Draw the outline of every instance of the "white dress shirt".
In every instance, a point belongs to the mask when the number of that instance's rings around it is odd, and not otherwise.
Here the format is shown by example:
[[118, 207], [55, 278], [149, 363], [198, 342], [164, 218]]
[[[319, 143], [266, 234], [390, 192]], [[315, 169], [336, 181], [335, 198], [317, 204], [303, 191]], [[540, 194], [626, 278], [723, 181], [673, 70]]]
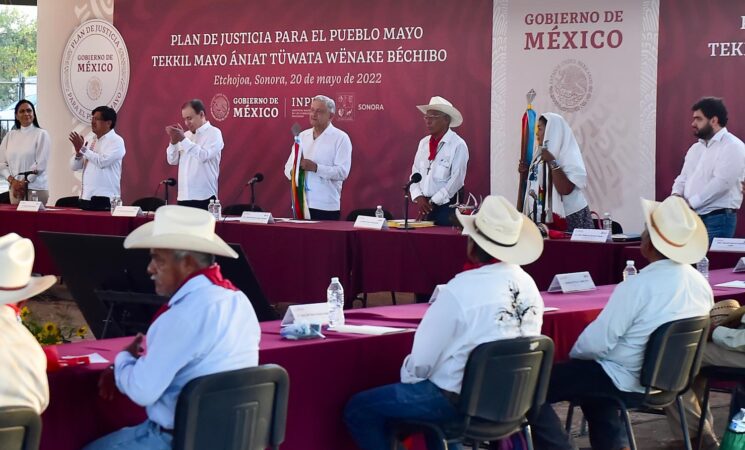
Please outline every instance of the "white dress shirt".
[[[313, 139], [313, 128], [307, 129], [300, 133], [301, 146], [304, 158], [311, 160], [318, 165], [316, 172], [306, 171], [306, 193], [309, 208], [330, 211], [336, 211], [340, 210], [342, 183], [348, 176], [351, 168], [352, 146], [349, 136], [343, 131], [329, 123], [327, 127], [317, 138]], [[294, 157], [294, 144], [285, 166], [285, 176], [290, 180]]]
[[111, 197], [121, 195], [120, 187], [122, 164], [123, 158], [126, 152], [123, 139], [112, 129], [98, 139], [93, 132], [86, 136], [85, 143], [81, 149], [80, 157], [72, 156], [70, 160], [70, 166], [73, 171], [82, 170], [81, 191], [80, 198], [84, 200], [90, 200], [92, 196]]
[[464, 185], [469, 155], [468, 148], [464, 140], [449, 128], [438, 144], [437, 152], [434, 161], [429, 160], [429, 148], [430, 136], [426, 136], [420, 140], [412, 168], [412, 173], [420, 173], [422, 177], [421, 181], [410, 186], [411, 200], [413, 201], [420, 196], [428, 197], [434, 205], [440, 205], [447, 204]]
[[8, 132], [0, 144], [0, 174], [4, 180], [10, 175], [19, 180], [25, 179], [19, 173], [30, 171], [38, 171], [37, 175], [28, 175], [29, 190], [48, 190], [48, 180], [46, 171], [50, 153], [50, 137], [46, 130], [31, 125], [17, 129], [13, 129]]
[[741, 183], [745, 174], [745, 144], [735, 136], [727, 131], [726, 127], [717, 132], [708, 142], [702, 139], [692, 145], [687, 152], [681, 173], [674, 181], [672, 193], [683, 196], [698, 215], [703, 215], [718, 209], [728, 208], [739, 209], [742, 201]]
[[178, 200], [206, 200], [213, 196], [218, 197], [218, 182], [221, 154], [224, 144], [221, 131], [207, 121], [194, 132], [185, 131], [185, 138], [176, 144], [169, 144], [167, 148], [167, 160], [170, 165], [178, 165]]
[[597, 318], [582, 332], [570, 353], [571, 358], [597, 361], [618, 389], [627, 392], [645, 392], [639, 381], [645, 351], [650, 335], [660, 326], [670, 321], [699, 316], [707, 316], [713, 304], [713, 292], [707, 280], [691, 266], [665, 259], [649, 264], [636, 275], [619, 284], [614, 291], [605, 307]]
[[146, 354], [137, 359], [125, 351], [119, 353], [115, 360], [115, 378], [118, 389], [137, 404], [145, 406], [149, 419], [167, 429], [173, 429], [176, 404], [181, 390], [192, 379], [210, 374], [256, 366], [258, 362], [258, 353], [261, 330], [251, 303], [241, 291], [234, 291], [214, 285], [203, 274], [187, 281], [169, 300], [169, 309], [155, 320], [148, 329], [146, 340]]
[[47, 363], [46, 356], [37, 341], [19, 320], [14, 310], [7, 306], [0, 304], [0, 407], [11, 406], [21, 406], [30, 407], [39, 414], [46, 409], [49, 402], [49, 391], [46, 371]]
[[[406, 357], [400, 371], [402, 383], [415, 383], [428, 379], [440, 388], [455, 393], [460, 393], [466, 362], [472, 350], [480, 344], [496, 340], [539, 335], [541, 331], [543, 312], [543, 301], [533, 279], [518, 265], [501, 262], [462, 272], [440, 288], [436, 301], [429, 307], [416, 331], [411, 354]], [[514, 306], [516, 298], [518, 307]]]

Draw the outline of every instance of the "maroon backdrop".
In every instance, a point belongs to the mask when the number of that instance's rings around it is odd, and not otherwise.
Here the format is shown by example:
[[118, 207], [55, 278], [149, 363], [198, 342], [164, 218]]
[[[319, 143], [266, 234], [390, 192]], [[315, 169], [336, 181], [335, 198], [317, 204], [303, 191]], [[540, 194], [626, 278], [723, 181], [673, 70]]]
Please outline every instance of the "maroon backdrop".
[[[686, 151], [695, 141], [690, 123], [692, 119], [691, 105], [702, 96], [715, 96], [723, 98], [729, 114], [728, 130], [741, 139], [745, 139], [745, 103], [743, 99], [743, 77], [745, 73], [745, 59], [741, 57], [723, 56], [712, 56], [709, 43], [732, 42], [741, 42], [745, 33], [741, 28], [742, 24], [741, 16], [745, 15], [745, 3], [741, 1], [721, 0], [662, 0], [660, 4], [658, 68], [657, 130], [656, 147], [656, 191], [658, 199], [663, 199], [670, 194], [674, 179], [680, 172]], [[737, 236], [745, 236], [745, 220], [740, 219], [738, 225]], [[745, 52], [745, 44], [740, 51]]]
[[[407, 181], [418, 141], [427, 133], [416, 104], [427, 104], [431, 96], [440, 95], [451, 101], [464, 115], [464, 124], [455, 130], [466, 140], [471, 154], [465, 188], [477, 194], [489, 193], [489, 147], [492, 1], [484, 0], [470, 1], [468, 7], [450, 0], [387, 0], [372, 2], [328, 0], [309, 2], [282, 0], [267, 2], [171, 0], [128, 0], [115, 2], [114, 23], [126, 41], [131, 61], [130, 89], [121, 110], [117, 131], [125, 138], [128, 153], [124, 161], [123, 192], [126, 201], [153, 194], [159, 180], [176, 175], [177, 168], [166, 164], [165, 151], [168, 141], [163, 126], [180, 120], [180, 105], [193, 96], [206, 102], [210, 121], [222, 130], [226, 146], [223, 150], [219, 188], [222, 204], [246, 203], [250, 195], [243, 185], [256, 172], [263, 172], [265, 179], [257, 188], [258, 204], [280, 216], [290, 215], [289, 182], [284, 178], [283, 168], [292, 144], [291, 125], [297, 121], [304, 128], [309, 127], [305, 106], [293, 106], [293, 98], [325, 94], [337, 99], [344, 94], [354, 112], [346, 121], [339, 117], [334, 124], [349, 134], [353, 144], [352, 168], [342, 192], [342, 211], [382, 204], [397, 216], [402, 215], [402, 185]], [[231, 66], [154, 67], [153, 55], [188, 55], [192, 64], [196, 54], [225, 54], [229, 63], [233, 51], [239, 54], [321, 52], [322, 64], [272, 64], [268, 54], [263, 64]], [[186, 42], [188, 33], [216, 33], [231, 32], [268, 31], [273, 42], [232, 45], [171, 45]], [[278, 110], [278, 118], [236, 118], [233, 109], [241, 106], [234, 99], [251, 98], [276, 99]], [[445, 62], [388, 62], [389, 50], [433, 49], [448, 52]], [[285, 75], [287, 84], [236, 86], [215, 85], [216, 74], [246, 77]], [[382, 50], [384, 62], [329, 63], [324, 52]], [[306, 30], [310, 41], [312, 29], [324, 29], [325, 42], [277, 43], [275, 38], [276, 30]], [[380, 29], [378, 40], [330, 41], [331, 29]], [[331, 86], [306, 81], [305, 75], [352, 75], [355, 82]], [[392, 27], [420, 27], [419, 39], [384, 39], [384, 29]], [[223, 121], [216, 120], [209, 104], [221, 94], [228, 100], [229, 114]], [[356, 83], [365, 74], [373, 74], [369, 80], [381, 83]], [[295, 73], [301, 75], [302, 83], [290, 84]]]

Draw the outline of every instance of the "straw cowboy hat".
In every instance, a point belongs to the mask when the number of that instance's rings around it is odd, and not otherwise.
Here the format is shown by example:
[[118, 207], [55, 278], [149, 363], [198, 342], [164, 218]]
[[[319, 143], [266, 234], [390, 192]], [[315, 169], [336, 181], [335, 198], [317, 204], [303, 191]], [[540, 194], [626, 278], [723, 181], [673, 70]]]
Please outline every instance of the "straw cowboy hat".
[[745, 316], [745, 307], [741, 307], [738, 301], [733, 299], [729, 299], [716, 302], [710, 312], [710, 316], [712, 328], [721, 325], [726, 325], [724, 326], [739, 324], [744, 314]]
[[685, 200], [677, 196], [670, 196], [661, 203], [644, 199], [641, 199], [647, 229], [654, 247], [665, 256], [674, 261], [685, 264], [692, 264], [702, 259], [708, 250], [708, 236], [705, 226], [697, 214], [686, 204]]
[[215, 234], [215, 218], [211, 214], [204, 210], [189, 207], [173, 205], [166, 205], [157, 209], [154, 221], [144, 224], [130, 233], [125, 240], [124, 247], [128, 249], [135, 248], [148, 248], [182, 250], [193, 251], [234, 258], [238, 258], [238, 254], [229, 247], [220, 237]]
[[55, 276], [32, 277], [31, 274], [35, 256], [35, 251], [32, 243], [29, 239], [23, 238], [14, 232], [0, 237], [0, 305], [16, 303], [28, 299], [45, 291], [55, 284], [56, 280]]
[[492, 256], [501, 261], [522, 265], [531, 263], [541, 255], [544, 243], [540, 232], [536, 225], [526, 216], [518, 212], [512, 204], [502, 196], [489, 196], [484, 199], [478, 213], [471, 215], [463, 215], [457, 210], [456, 214], [458, 219], [463, 226], [463, 234], [469, 236], [481, 248]]
[[442, 112], [451, 117], [450, 128], [454, 128], [460, 126], [463, 121], [462, 115], [450, 102], [443, 98], [438, 96], [435, 96], [430, 99], [429, 105], [418, 105], [417, 107], [424, 115], [430, 110], [434, 110]]

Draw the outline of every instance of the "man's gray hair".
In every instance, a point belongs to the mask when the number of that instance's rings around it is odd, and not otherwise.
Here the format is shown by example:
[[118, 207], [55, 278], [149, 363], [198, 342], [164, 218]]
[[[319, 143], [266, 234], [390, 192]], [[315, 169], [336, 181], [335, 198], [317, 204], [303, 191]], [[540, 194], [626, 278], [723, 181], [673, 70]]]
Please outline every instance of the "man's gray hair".
[[333, 99], [324, 95], [317, 95], [311, 100], [316, 101], [320, 101], [325, 103], [328, 109], [331, 114], [335, 114], [336, 109], [335, 102]]
[[174, 250], [173, 253], [175, 259], [180, 260], [184, 259], [185, 257], [189, 255], [202, 267], [208, 267], [215, 263], [215, 256], [212, 254], [200, 252], [185, 250]]

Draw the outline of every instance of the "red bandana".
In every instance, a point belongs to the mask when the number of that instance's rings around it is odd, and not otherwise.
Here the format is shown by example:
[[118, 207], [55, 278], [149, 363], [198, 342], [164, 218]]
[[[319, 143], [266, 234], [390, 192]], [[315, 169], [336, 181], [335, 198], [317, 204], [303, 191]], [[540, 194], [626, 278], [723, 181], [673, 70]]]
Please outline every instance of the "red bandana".
[[429, 161], [433, 161], [435, 158], [439, 144], [439, 143], [444, 135], [444, 134], [438, 138], [433, 137], [435, 136], [430, 136], [429, 145]]
[[462, 272], [464, 272], [470, 270], [477, 269], [486, 265], [494, 264], [499, 262], [500, 261], [495, 258], [493, 258], [487, 262], [477, 262], [467, 261], [464, 263]]
[[[211, 282], [215, 285], [231, 290], [235, 291], [239, 290], [232, 284], [232, 282], [224, 278], [221, 272], [220, 266], [216, 263], [207, 268], [196, 271], [189, 275], [182, 283], [177, 290], [177, 291], [190, 280], [200, 275], [204, 275]], [[168, 302], [160, 307], [153, 316], [151, 323], [155, 321], [158, 317], [167, 311], [170, 307]]]

